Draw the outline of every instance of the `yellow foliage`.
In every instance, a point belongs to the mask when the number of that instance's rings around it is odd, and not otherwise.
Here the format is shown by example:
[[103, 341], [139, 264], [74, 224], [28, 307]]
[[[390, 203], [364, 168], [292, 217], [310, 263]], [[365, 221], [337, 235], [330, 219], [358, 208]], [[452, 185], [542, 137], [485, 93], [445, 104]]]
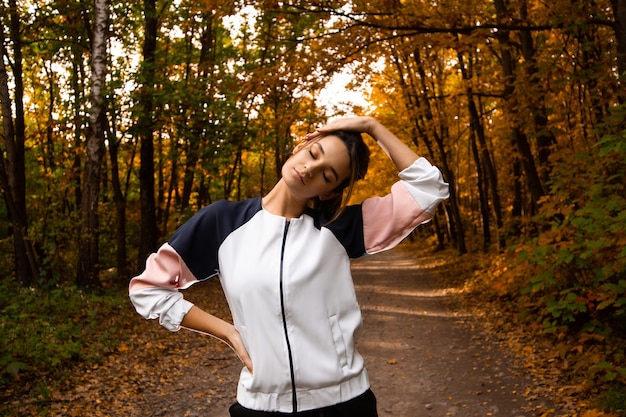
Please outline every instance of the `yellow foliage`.
[[579, 416], [582, 417], [619, 417], [617, 414], [607, 413], [601, 411], [595, 410], [588, 410]]

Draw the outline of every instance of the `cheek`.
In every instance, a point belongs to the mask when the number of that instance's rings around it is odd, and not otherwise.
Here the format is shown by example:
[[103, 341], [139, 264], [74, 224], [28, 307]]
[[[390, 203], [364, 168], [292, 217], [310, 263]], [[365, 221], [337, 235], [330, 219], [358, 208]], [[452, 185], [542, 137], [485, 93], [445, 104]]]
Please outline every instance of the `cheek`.
[[335, 192], [337, 189], [339, 185], [335, 183], [328, 183], [324, 182], [320, 187], [321, 191], [320, 194], [329, 193]]
[[288, 158], [283, 165], [281, 169], [281, 173], [283, 176], [292, 169], [293, 169], [294, 164], [293, 163], [294, 158], [293, 156], [289, 158]]

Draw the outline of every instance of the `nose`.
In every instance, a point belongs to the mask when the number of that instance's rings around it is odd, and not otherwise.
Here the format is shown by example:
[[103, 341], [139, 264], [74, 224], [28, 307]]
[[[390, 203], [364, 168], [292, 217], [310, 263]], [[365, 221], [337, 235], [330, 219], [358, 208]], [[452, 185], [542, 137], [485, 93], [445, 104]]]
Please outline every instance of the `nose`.
[[311, 164], [305, 164], [304, 166], [303, 175], [309, 177], [310, 179], [313, 175], [314, 167], [311, 166]]

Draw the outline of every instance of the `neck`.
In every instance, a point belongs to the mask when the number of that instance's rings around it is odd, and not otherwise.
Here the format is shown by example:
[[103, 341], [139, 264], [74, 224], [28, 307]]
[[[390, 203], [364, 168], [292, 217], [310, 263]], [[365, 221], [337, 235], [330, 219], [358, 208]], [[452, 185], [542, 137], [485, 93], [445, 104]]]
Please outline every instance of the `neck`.
[[288, 220], [301, 216], [306, 207], [306, 201], [297, 200], [289, 191], [282, 178], [262, 200], [262, 204], [264, 209], [272, 214], [284, 217]]

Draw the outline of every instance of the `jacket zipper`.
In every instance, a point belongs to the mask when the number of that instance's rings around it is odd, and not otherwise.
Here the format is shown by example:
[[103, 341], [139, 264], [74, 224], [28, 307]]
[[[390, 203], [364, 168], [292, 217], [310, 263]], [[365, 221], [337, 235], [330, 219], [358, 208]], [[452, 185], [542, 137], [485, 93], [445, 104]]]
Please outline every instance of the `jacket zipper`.
[[291, 380], [293, 413], [297, 413], [297, 400], [295, 379], [295, 375], [292, 352], [288, 331], [286, 316], [284, 297], [283, 275], [284, 265], [284, 257], [287, 234], [290, 223], [287, 219], [285, 223], [281, 250], [280, 263], [280, 300], [284, 334], [287, 346]]

